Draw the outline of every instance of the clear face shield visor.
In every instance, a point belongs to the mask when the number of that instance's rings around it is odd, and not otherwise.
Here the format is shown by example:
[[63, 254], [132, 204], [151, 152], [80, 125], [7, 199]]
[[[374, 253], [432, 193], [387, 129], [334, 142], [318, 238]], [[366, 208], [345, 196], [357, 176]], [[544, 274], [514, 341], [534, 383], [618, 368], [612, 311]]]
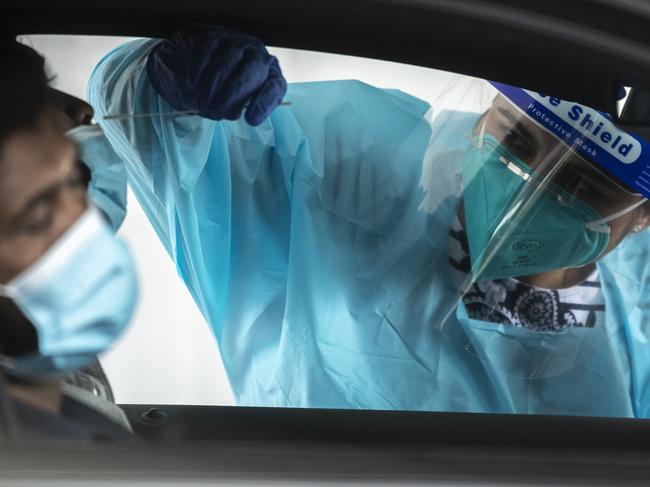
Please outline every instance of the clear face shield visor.
[[[467, 135], [471, 143], [463, 168], [464, 193], [463, 198], [464, 211], [461, 217], [469, 238], [473, 280], [498, 279], [532, 275], [585, 266], [593, 263], [615, 247], [630, 229], [637, 228], [635, 213], [640, 213], [646, 198], [606, 172], [533, 122], [504, 97], [499, 95], [492, 106], [479, 120], [473, 134]], [[509, 262], [503, 261], [505, 252], [510, 253]]]
[[[538, 380], [573, 372], [605, 350], [616, 332], [603, 324], [572, 326], [564, 324], [562, 313], [570, 313], [558, 297], [565, 291], [569, 294], [583, 282], [598, 275], [597, 262], [615, 249], [627, 236], [643, 229], [646, 198], [583, 156], [575, 146], [567, 145], [537, 123], [500, 93], [466, 136], [469, 142], [461, 167], [462, 189], [456, 214], [460, 232], [466, 238], [470, 269], [459, 286], [458, 299], [443, 321], [443, 331], [448, 319], [462, 324], [464, 333], [448, 330], [457, 344], [501, 374], [531, 380]], [[532, 322], [539, 321], [539, 328], [533, 329], [517, 321], [513, 315], [518, 314]], [[545, 312], [550, 309], [555, 321], [543, 324]], [[577, 307], [588, 307], [578, 302]]]

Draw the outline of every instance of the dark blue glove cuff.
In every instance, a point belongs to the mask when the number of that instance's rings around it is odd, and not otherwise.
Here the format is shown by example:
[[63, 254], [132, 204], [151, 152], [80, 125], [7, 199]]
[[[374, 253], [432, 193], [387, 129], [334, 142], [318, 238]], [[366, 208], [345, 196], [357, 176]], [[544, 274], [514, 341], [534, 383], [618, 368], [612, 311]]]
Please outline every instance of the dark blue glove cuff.
[[281, 102], [286, 92], [286, 81], [282, 75], [277, 59], [269, 54], [264, 45], [259, 39], [227, 28], [195, 24], [175, 32], [173, 37], [155, 46], [150, 53], [146, 63], [147, 74], [153, 87], [175, 110], [196, 110], [202, 116], [216, 120], [237, 120], [246, 109], [246, 121], [254, 126], [261, 123]]
[[149, 54], [146, 64], [146, 69], [148, 78], [155, 91], [176, 110], [197, 110], [196, 93], [191, 90], [186, 81], [186, 75], [188, 63], [187, 54], [166, 40], [155, 46]]

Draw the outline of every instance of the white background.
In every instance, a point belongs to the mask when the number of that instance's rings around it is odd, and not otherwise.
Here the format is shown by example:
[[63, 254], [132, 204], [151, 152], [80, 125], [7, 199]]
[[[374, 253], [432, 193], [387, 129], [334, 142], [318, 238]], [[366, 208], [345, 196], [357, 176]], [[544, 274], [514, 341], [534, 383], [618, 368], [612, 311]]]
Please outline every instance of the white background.
[[[141, 282], [141, 298], [132, 325], [115, 347], [102, 358], [103, 362], [119, 403], [194, 404], [226, 405], [234, 403], [217, 347], [208, 327], [177, 274], [174, 266], [155, 235], [133, 195], [129, 194], [128, 215], [119, 233], [129, 243], [137, 261]], [[284, 49], [270, 49], [278, 58], [288, 82], [336, 79], [359, 79], [379, 87], [397, 88], [433, 103], [436, 95], [446, 95], [449, 87], [460, 82], [457, 76], [428, 69], [380, 61], [344, 56]], [[94, 66], [109, 50], [128, 39], [111, 37], [67, 36], [28, 36], [21, 40], [45, 55], [50, 73], [55, 75], [54, 87], [85, 100], [86, 84]], [[452, 101], [458, 109], [463, 99]]]

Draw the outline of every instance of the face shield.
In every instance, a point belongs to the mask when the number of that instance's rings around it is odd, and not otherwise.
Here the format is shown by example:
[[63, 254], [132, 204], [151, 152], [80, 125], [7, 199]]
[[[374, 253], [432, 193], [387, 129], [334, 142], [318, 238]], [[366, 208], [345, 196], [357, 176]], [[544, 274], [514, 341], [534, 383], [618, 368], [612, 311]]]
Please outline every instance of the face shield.
[[641, 206], [647, 199], [577, 153], [576, 145], [566, 145], [533, 123], [502, 95], [498, 95], [492, 107], [478, 122], [477, 132], [468, 136], [471, 145], [463, 162], [463, 213], [460, 217], [468, 235], [474, 280], [499, 279], [556, 272], [557, 278], [551, 276], [528, 279], [556, 287], [566, 287], [576, 283], [585, 272], [569, 272], [569, 268], [579, 268], [591, 264], [617, 244], [625, 232], [626, 226], [617, 225], [612, 229], [613, 224]]
[[[615, 359], [612, 350], [623, 346], [626, 310], [617, 319], [612, 312], [621, 310], [621, 294], [638, 285], [629, 269], [615, 269], [615, 264], [634, 243], [634, 237], [646, 228], [648, 216], [643, 180], [645, 142], [616, 128], [607, 116], [584, 106], [497, 83], [474, 84], [472, 92], [481, 91], [482, 108], [464, 117], [466, 146], [454, 142], [454, 152], [434, 146], [449, 138], [440, 135], [451, 127], [439, 125], [440, 133], [434, 132], [422, 176], [455, 172], [455, 194], [446, 190], [447, 196], [424, 205], [442, 228], [439, 208], [448, 204], [446, 220], [450, 229], [448, 252], [451, 271], [447, 276], [456, 296], [441, 319], [441, 329], [455, 344], [482, 364], [495, 381], [510, 377], [541, 381]], [[453, 125], [460, 119], [457, 111], [441, 111], [433, 121], [447, 116]], [[625, 263], [643, 268], [644, 262]], [[442, 195], [444, 185], [433, 184]]]

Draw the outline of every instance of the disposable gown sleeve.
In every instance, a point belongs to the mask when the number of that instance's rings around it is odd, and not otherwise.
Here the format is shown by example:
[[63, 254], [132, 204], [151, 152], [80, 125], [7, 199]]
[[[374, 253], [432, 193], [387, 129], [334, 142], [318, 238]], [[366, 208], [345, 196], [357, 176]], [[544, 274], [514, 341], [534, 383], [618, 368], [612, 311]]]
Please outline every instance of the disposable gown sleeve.
[[[103, 58], [95, 69], [89, 82], [88, 97], [95, 110], [95, 117], [115, 150], [125, 163], [129, 184], [165, 248], [176, 264], [179, 274], [217, 333], [226, 307], [227, 289], [233, 258], [231, 251], [239, 243], [233, 241], [233, 194], [238, 192], [244, 202], [239, 207], [265, 199], [269, 214], [260, 219], [255, 216], [256, 228], [253, 233], [264, 227], [269, 239], [265, 248], [274, 249], [273, 235], [283, 233], [274, 231], [287, 207], [276, 210], [268, 199], [288, 194], [292, 170], [290, 165], [303, 137], [295, 122], [282, 113], [274, 114], [275, 121], [268, 120], [253, 128], [242, 120], [217, 122], [197, 116], [175, 115], [129, 118], [121, 120], [104, 120], [104, 116], [114, 114], [168, 113], [175, 111], [152, 87], [146, 73], [146, 57], [158, 40], [136, 40], [117, 47]], [[280, 255], [260, 255], [259, 260], [281, 268]], [[283, 136], [275, 136], [273, 128], [279, 126]], [[249, 217], [243, 212], [238, 216], [243, 222]], [[270, 175], [267, 169], [271, 164], [273, 168]]]
[[118, 120], [104, 120], [104, 116], [117, 114], [168, 113], [174, 111], [155, 91], [146, 78], [145, 66], [148, 53], [158, 40], [138, 40], [120, 46], [107, 54], [95, 68], [88, 85], [88, 98], [95, 110], [95, 118], [104, 131], [116, 151], [125, 162], [130, 184], [167, 251], [173, 256], [174, 182], [182, 183], [182, 187], [189, 187], [205, 165], [211, 146], [215, 124], [199, 117], [165, 115], [154, 117], [130, 118]]

